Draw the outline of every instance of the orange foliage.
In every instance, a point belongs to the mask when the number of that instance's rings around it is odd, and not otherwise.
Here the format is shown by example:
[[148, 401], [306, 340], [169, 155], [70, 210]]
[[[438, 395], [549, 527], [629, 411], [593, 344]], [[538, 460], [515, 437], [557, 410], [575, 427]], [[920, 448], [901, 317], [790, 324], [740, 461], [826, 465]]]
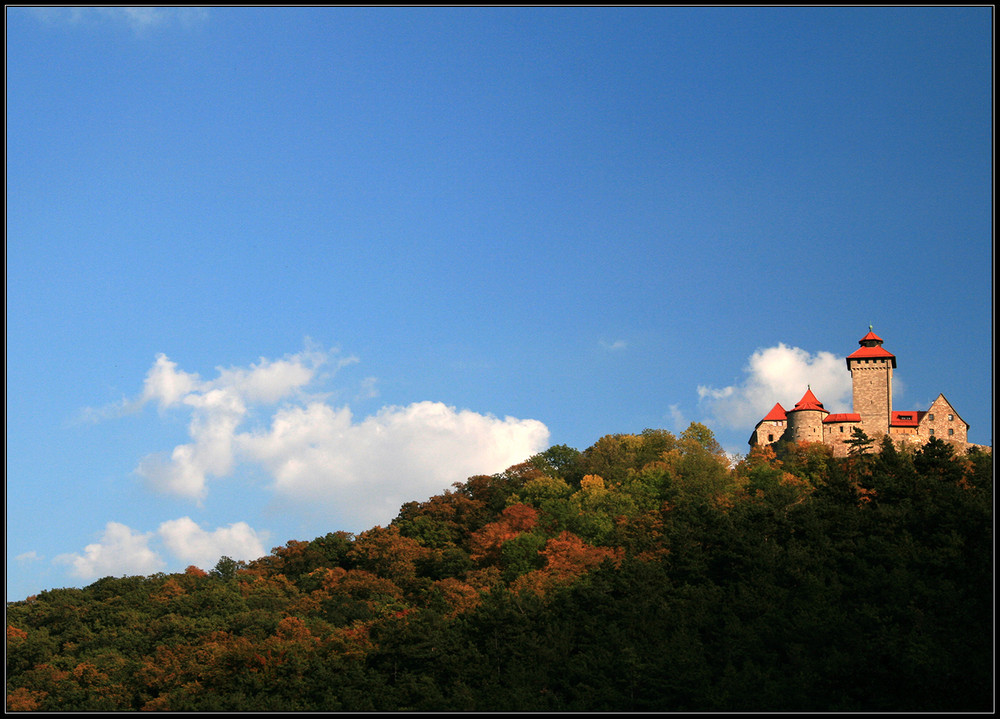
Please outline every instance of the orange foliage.
[[770, 445], [754, 445], [743, 461], [748, 468], [755, 468], [761, 466], [779, 468], [783, 465], [776, 457], [775, 449]]
[[596, 547], [588, 544], [575, 534], [564, 530], [556, 537], [549, 540], [541, 553], [546, 560], [546, 565], [543, 569], [554, 575], [565, 576], [575, 576], [583, 573], [609, 559], [619, 565], [623, 556], [623, 550], [619, 548]]
[[321, 587], [328, 591], [336, 586], [340, 581], [347, 574], [347, 570], [340, 567], [332, 568], [320, 568], [313, 573], [314, 576], [320, 574]]
[[449, 577], [441, 580], [435, 581], [434, 585], [441, 591], [451, 610], [445, 614], [450, 618], [475, 608], [480, 602], [481, 596], [478, 590], [471, 585], [458, 579]]
[[394, 525], [385, 528], [377, 527], [361, 533], [357, 538], [349, 553], [350, 557], [356, 561], [361, 568], [396, 581], [406, 580], [416, 575], [416, 562], [429, 556], [431, 551], [421, 545], [416, 540], [401, 536], [399, 528]]
[[91, 662], [80, 662], [72, 671], [72, 675], [77, 682], [82, 686], [88, 686], [102, 684], [107, 681], [108, 675], [99, 671]]
[[364, 570], [344, 570], [338, 568], [331, 570], [324, 582], [324, 586], [328, 591], [346, 594], [359, 599], [366, 599], [380, 596], [401, 599], [403, 595], [402, 590], [391, 580]]
[[6, 710], [11, 712], [28, 711], [34, 711], [39, 709], [42, 701], [47, 696], [47, 692], [38, 690], [38, 691], [21, 687], [13, 690], [7, 696]]
[[169, 711], [169, 704], [167, 696], [160, 696], [146, 702], [140, 709], [142, 711]]
[[297, 617], [288, 616], [281, 620], [278, 625], [276, 632], [276, 636], [281, 639], [286, 641], [295, 640], [313, 640], [315, 639], [303, 621]]
[[185, 574], [191, 576], [197, 577], [199, 578], [208, 576], [207, 572], [196, 566], [190, 564], [185, 570]]
[[293, 583], [283, 574], [278, 574], [269, 576], [250, 573], [240, 573], [240, 580], [238, 585], [241, 593], [244, 597], [259, 595], [286, 597], [295, 595], [298, 591]]
[[175, 578], [171, 577], [165, 581], [156, 593], [152, 596], [153, 600], [159, 603], [166, 603], [173, 599], [186, 593], [185, 589], [181, 585]]
[[543, 568], [524, 574], [516, 580], [512, 588], [517, 593], [528, 591], [543, 596], [554, 587], [568, 583], [607, 560], [613, 561], [617, 567], [624, 557], [624, 549], [618, 548], [596, 547], [588, 544], [572, 532], [564, 531], [556, 537], [548, 540], [544, 549], [540, 552], [547, 562]]
[[7, 627], [7, 640], [8, 644], [22, 641], [27, 638], [27, 633], [23, 630], [9, 625]]
[[866, 488], [855, 482], [854, 486], [858, 499], [858, 508], [862, 507], [866, 504], [870, 503], [873, 497], [877, 495], [876, 491], [873, 489]]
[[522, 504], [515, 504], [504, 509], [499, 520], [486, 525], [470, 536], [471, 558], [475, 561], [496, 561], [499, 557], [499, 550], [503, 543], [525, 532], [530, 531], [537, 525], [539, 512], [532, 507]]

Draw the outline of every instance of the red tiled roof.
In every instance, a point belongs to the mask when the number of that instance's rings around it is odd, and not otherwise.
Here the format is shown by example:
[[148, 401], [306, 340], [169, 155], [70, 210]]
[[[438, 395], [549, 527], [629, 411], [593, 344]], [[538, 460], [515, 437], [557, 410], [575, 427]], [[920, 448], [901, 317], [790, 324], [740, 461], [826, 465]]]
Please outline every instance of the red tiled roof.
[[769, 412], [761, 421], [769, 421], [786, 420], [787, 418], [786, 412], [779, 402], [773, 407]]
[[797, 403], [792, 411], [815, 410], [826, 412], [826, 411], [822, 404], [811, 391], [811, 389], [807, 389], [801, 400]]
[[870, 330], [868, 334], [859, 341], [859, 345], [867, 341], [876, 341], [882, 344], [883, 340], [874, 333], [874, 332]]
[[880, 346], [871, 347], [863, 346], [848, 356], [848, 359], [855, 358], [894, 358], [894, 355]]
[[845, 422], [856, 422], [861, 421], [861, 416], [856, 413], [838, 413], [836, 414], [830, 414], [822, 420], [824, 423]]
[[896, 357], [879, 345], [871, 347], [863, 346], [858, 349], [846, 358], [848, 368], [850, 369], [851, 360], [866, 359], [887, 359], [891, 360], [892, 367], [896, 368]]
[[912, 411], [891, 411], [890, 426], [907, 427], [916, 427], [922, 417], [927, 412], [914, 410]]

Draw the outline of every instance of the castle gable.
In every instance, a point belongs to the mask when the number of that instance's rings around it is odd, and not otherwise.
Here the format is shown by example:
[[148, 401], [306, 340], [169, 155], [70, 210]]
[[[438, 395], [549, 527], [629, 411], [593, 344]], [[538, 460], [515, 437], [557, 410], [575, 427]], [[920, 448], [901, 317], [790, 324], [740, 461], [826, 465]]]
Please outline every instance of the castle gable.
[[760, 422], [777, 421], [785, 421], [787, 418], [786, 412], [780, 403], [776, 403], [774, 407], [770, 411]]
[[786, 412], [780, 403], [776, 403], [769, 413], [755, 425], [755, 429], [749, 440], [750, 446], [771, 444], [779, 440], [785, 434], [787, 423], [787, 416]]
[[942, 393], [937, 398], [919, 420], [918, 427], [918, 434], [928, 437], [936, 437], [942, 440], [950, 441], [967, 442], [967, 435], [969, 426], [958, 414]]

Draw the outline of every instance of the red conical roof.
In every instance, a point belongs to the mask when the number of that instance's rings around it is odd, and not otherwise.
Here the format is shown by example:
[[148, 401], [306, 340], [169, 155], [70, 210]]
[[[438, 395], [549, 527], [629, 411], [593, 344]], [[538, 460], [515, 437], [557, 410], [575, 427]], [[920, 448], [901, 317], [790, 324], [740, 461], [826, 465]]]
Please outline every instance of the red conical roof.
[[797, 403], [792, 411], [816, 410], [826, 412], [826, 411], [822, 404], [808, 388], [806, 392], [803, 396], [801, 400]]
[[870, 327], [870, 331], [860, 341], [859, 339], [859, 344], [863, 345], [867, 341], [874, 341], [880, 343], [884, 341], [873, 332]]

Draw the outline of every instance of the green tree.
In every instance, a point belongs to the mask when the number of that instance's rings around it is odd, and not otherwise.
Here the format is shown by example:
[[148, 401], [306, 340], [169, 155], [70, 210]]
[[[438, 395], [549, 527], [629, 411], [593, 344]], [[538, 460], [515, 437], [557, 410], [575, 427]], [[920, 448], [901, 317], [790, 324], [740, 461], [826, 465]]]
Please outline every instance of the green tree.
[[222, 556], [211, 571], [210, 576], [226, 581], [235, 579], [238, 570], [246, 564], [226, 556]]
[[848, 446], [848, 450], [849, 456], [855, 457], [868, 454], [871, 450], [874, 442], [860, 427], [853, 427], [850, 438], [844, 441]]

